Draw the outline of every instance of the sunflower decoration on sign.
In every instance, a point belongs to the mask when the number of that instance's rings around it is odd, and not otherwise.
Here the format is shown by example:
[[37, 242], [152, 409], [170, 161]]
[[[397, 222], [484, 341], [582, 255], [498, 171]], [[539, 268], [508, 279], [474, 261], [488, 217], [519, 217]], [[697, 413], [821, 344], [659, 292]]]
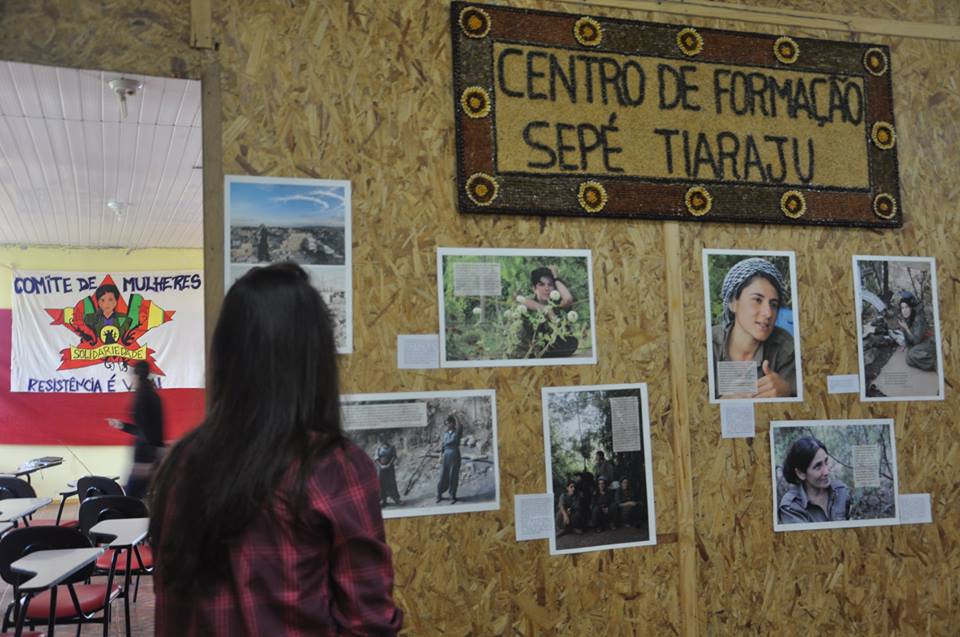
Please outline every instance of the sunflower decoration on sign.
[[889, 122], [878, 121], [873, 124], [871, 132], [871, 138], [874, 144], [881, 150], [888, 150], [894, 147], [896, 142], [896, 135], [893, 127]]
[[890, 195], [886, 193], [881, 193], [874, 198], [873, 205], [874, 214], [883, 219], [891, 219], [896, 215], [897, 209], [897, 205], [895, 199]]
[[776, 39], [774, 43], [773, 50], [775, 56], [777, 60], [784, 64], [793, 64], [798, 60], [800, 52], [800, 47], [791, 37], [783, 36]]
[[702, 52], [704, 44], [703, 38], [695, 28], [684, 28], [679, 31], [676, 37], [676, 42], [681, 52], [690, 57], [695, 56]]
[[493, 177], [484, 173], [475, 173], [468, 178], [466, 185], [466, 192], [469, 199], [478, 206], [486, 206], [491, 204], [498, 195], [499, 191], [499, 185]]
[[490, 101], [488, 93], [481, 87], [473, 86], [465, 89], [462, 94], [460, 99], [460, 103], [463, 110], [470, 118], [477, 119], [482, 118], [488, 115], [490, 111]]
[[578, 200], [582, 208], [589, 213], [596, 213], [601, 211], [605, 206], [608, 200], [606, 191], [603, 185], [595, 181], [587, 181], [580, 184], [578, 194]]
[[697, 185], [688, 189], [685, 195], [684, 199], [686, 207], [689, 213], [695, 216], [699, 217], [708, 213], [712, 207], [713, 197], [705, 187]]
[[807, 209], [806, 201], [802, 193], [796, 190], [791, 190], [783, 193], [780, 202], [780, 208], [784, 215], [792, 219], [797, 219], [803, 216]]
[[489, 33], [491, 26], [491, 19], [488, 13], [482, 9], [477, 7], [467, 7], [462, 10], [459, 17], [459, 24], [466, 36], [473, 38], [483, 38]]
[[885, 74], [888, 68], [888, 62], [887, 57], [883, 50], [879, 48], [870, 48], [864, 53], [863, 63], [868, 72], [875, 76], [881, 76]]
[[601, 25], [595, 19], [588, 17], [581, 17], [575, 22], [573, 32], [576, 39], [581, 45], [595, 47], [601, 43], [603, 36]]

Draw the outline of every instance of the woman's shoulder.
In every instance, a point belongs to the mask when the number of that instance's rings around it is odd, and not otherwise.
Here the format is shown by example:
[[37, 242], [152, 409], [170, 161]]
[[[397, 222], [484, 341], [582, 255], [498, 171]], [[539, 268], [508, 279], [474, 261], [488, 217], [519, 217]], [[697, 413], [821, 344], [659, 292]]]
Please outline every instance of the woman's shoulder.
[[358, 445], [346, 437], [342, 437], [335, 445], [335, 449], [337, 449], [342, 456], [344, 462], [356, 465], [360, 468], [372, 467], [372, 461], [366, 452]]
[[342, 480], [348, 482], [365, 481], [376, 477], [376, 471], [373, 462], [364, 450], [347, 438], [343, 437], [330, 444], [329, 448], [317, 459], [311, 472], [314, 477], [328, 484], [332, 481]]
[[145, 400], [153, 407], [162, 407], [162, 401], [158, 391], [151, 384], [150, 389], [144, 392], [146, 396]]
[[363, 511], [376, 509], [378, 512], [379, 480], [373, 462], [359, 446], [344, 438], [333, 443], [316, 457], [306, 473], [304, 486], [308, 504], [307, 509], [316, 513], [326, 520], [352, 520], [361, 519], [366, 515]]
[[831, 488], [836, 492], [841, 493], [839, 492], [848, 493], [850, 488], [843, 482], [838, 480], [831, 479]]
[[803, 508], [801, 505], [802, 495], [800, 492], [800, 488], [796, 485], [791, 485], [780, 499], [780, 507], [789, 508], [796, 506], [796, 508]]
[[791, 333], [784, 329], [778, 326], [775, 326], [770, 336], [767, 341], [767, 346], [774, 346], [783, 351], [793, 351], [794, 345], [794, 339]]
[[716, 324], [711, 327], [711, 340], [715, 350], [724, 351], [724, 344], [727, 337], [728, 331], [722, 324]]

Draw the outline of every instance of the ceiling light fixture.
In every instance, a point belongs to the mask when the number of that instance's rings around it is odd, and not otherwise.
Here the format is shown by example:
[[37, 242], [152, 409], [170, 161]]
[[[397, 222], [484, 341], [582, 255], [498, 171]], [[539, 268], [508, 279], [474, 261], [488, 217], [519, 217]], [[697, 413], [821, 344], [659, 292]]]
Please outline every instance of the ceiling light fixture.
[[106, 206], [113, 211], [119, 220], [128, 205], [126, 203], [114, 200], [110, 200], [106, 202]]
[[126, 119], [127, 113], [126, 101], [128, 97], [135, 96], [139, 90], [143, 88], [143, 83], [138, 80], [125, 78], [110, 80], [108, 84], [112, 91], [117, 94], [120, 102], [120, 113], [122, 119]]

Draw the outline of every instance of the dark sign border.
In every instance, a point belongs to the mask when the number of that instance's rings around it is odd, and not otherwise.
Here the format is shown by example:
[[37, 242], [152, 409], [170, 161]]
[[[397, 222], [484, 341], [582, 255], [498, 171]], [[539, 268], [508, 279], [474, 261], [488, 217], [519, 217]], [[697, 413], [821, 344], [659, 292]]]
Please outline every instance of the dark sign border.
[[[682, 26], [455, 1], [451, 5], [451, 23], [456, 133], [458, 209], [463, 213], [538, 215], [602, 218], [606, 217], [662, 220], [897, 228], [904, 224], [896, 149], [889, 46], [788, 37], [803, 53], [793, 64], [780, 63], [773, 49], [780, 36]], [[862, 77], [865, 87], [866, 113], [865, 119], [869, 189], [809, 187], [778, 184], [735, 184], [712, 181], [665, 180], [652, 178], [575, 175], [499, 173], [496, 166], [495, 91], [492, 65], [494, 41], [625, 54], [640, 54], [677, 60], [742, 65]], [[574, 26], [583, 18], [600, 27], [605, 35], [598, 45], [586, 47], [574, 35]], [[678, 36], [685, 29], [699, 35], [706, 46], [692, 59], [679, 50]], [[463, 92], [470, 87], [483, 87], [490, 103], [478, 105], [488, 113], [466, 112], [479, 104]], [[876, 139], [875, 122], [889, 124], [889, 145], [883, 149]], [[868, 60], [876, 70], [867, 69]]]

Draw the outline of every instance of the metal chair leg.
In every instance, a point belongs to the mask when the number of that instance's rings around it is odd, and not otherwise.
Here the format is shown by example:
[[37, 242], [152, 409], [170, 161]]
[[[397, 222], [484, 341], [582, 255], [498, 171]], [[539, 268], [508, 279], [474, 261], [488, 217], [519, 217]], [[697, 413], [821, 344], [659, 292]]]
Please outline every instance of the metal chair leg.
[[66, 497], [61, 497], [61, 501], [60, 503], [56, 520], [56, 525], [59, 526], [61, 521], [66, 499]]
[[104, 608], [103, 627], [103, 637], [109, 637], [110, 613], [110, 605], [106, 605]]
[[20, 602], [19, 591], [14, 589], [14, 602], [16, 606], [14, 610], [15, 614], [15, 635], [19, 636], [22, 634], [26, 608], [29, 602], [31, 595], [25, 595], [23, 603]]
[[[50, 588], [50, 609], [48, 623], [48, 637], [53, 637], [55, 629], [56, 602], [58, 585]], [[26, 606], [23, 613], [25, 613]]]
[[133, 547], [127, 547], [125, 580], [123, 592], [124, 602], [126, 637], [131, 637], [130, 614], [130, 606], [129, 587], [131, 576], [132, 559]]

